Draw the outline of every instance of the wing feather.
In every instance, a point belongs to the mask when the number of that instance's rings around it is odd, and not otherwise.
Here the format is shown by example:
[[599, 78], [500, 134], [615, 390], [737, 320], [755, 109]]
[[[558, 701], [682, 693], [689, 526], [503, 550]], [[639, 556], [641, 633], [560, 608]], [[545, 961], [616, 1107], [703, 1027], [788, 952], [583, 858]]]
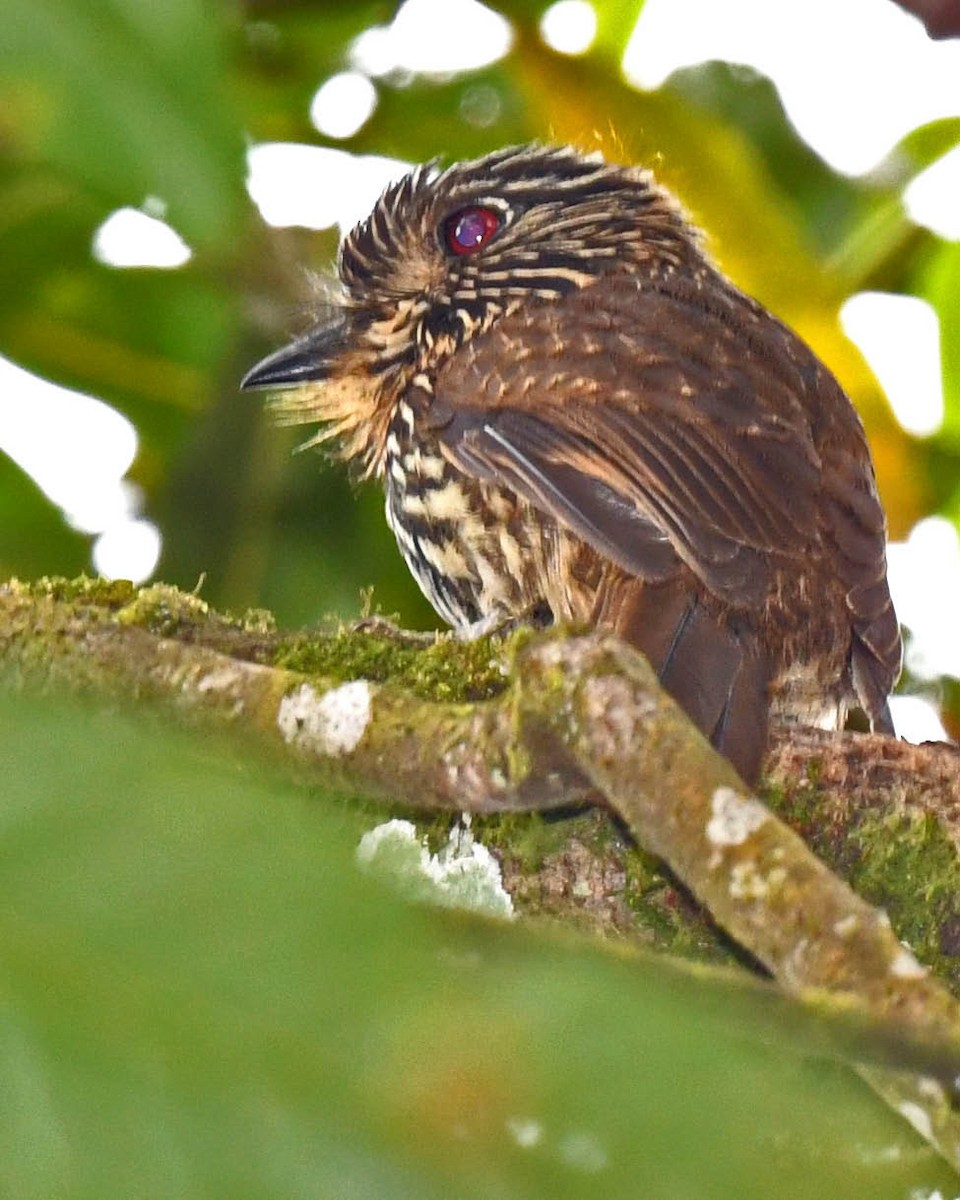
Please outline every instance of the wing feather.
[[630, 571], [645, 578], [661, 578], [671, 562], [683, 561], [718, 595], [739, 605], [756, 603], [766, 593], [774, 564], [808, 555], [817, 544], [821, 463], [804, 399], [814, 373], [810, 352], [782, 325], [722, 282], [707, 289], [668, 281], [650, 291], [630, 279], [610, 278], [554, 304], [518, 311], [463, 347], [442, 369], [437, 380], [437, 399], [451, 414], [438, 433], [447, 454], [463, 471], [509, 486]]

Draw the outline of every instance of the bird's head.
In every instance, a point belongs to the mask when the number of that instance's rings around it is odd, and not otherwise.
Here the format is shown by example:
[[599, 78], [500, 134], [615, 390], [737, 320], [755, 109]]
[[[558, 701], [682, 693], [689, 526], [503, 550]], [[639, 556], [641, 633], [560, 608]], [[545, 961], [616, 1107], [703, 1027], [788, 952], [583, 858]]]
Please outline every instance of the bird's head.
[[295, 423], [320, 422], [323, 428], [310, 444], [337, 438], [345, 457], [359, 459], [369, 473], [381, 470], [387, 426], [398, 396], [419, 372], [430, 374], [462, 344], [523, 304], [556, 302], [573, 289], [588, 287], [601, 275], [675, 263], [697, 248], [676, 202], [642, 169], [609, 165], [597, 154], [584, 155], [568, 147], [513, 147], [441, 170], [433, 164], [419, 167], [385, 190], [368, 218], [356, 226], [343, 241], [337, 263], [341, 291], [328, 318], [248, 372], [242, 387], [288, 389], [276, 404], [281, 418]]

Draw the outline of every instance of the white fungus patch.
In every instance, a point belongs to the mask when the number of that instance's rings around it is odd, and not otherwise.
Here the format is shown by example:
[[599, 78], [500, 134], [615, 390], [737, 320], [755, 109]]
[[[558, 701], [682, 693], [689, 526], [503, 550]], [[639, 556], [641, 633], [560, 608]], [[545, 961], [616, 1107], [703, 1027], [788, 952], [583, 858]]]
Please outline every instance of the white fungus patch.
[[312, 752], [328, 756], [338, 756], [351, 753], [359, 743], [367, 729], [371, 718], [372, 687], [366, 680], [357, 680], [345, 684], [321, 694], [305, 683], [282, 699], [279, 707], [277, 722], [284, 741], [295, 743]]
[[901, 948], [896, 955], [890, 965], [890, 973], [898, 978], [907, 979], [917, 979], [924, 978], [927, 974], [927, 968], [922, 965], [908, 949]]
[[730, 894], [734, 899], [758, 901], [768, 898], [771, 892], [776, 890], [786, 881], [787, 873], [783, 868], [777, 867], [767, 872], [760, 871], [754, 861], [735, 863], [731, 870], [729, 888]]
[[452, 830], [446, 843], [437, 854], [432, 854], [412, 822], [393, 819], [363, 834], [357, 849], [357, 860], [365, 867], [388, 879], [410, 898], [431, 902], [444, 907], [465, 909], [503, 918], [513, 917], [512, 898], [503, 887], [500, 866], [488, 848], [474, 839], [466, 817]]
[[713, 793], [711, 805], [712, 815], [706, 827], [707, 838], [716, 847], [740, 845], [767, 821], [769, 815], [767, 809], [753, 798], [740, 796], [733, 788], [719, 787]]

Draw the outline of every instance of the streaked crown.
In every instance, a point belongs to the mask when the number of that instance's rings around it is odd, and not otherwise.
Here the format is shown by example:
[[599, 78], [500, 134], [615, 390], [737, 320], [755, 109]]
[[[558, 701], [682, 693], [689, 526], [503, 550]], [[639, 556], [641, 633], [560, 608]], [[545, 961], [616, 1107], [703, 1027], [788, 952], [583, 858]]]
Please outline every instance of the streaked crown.
[[532, 296], [552, 300], [608, 271], [625, 268], [655, 256], [674, 258], [690, 250], [689, 231], [676, 204], [643, 169], [607, 165], [598, 154], [583, 155], [568, 147], [532, 146], [511, 148], [440, 170], [434, 163], [418, 168], [385, 191], [368, 219], [357, 225], [342, 243], [338, 268], [348, 304], [382, 309], [385, 301], [434, 312], [435, 321], [445, 309], [450, 320], [459, 309], [473, 327], [487, 324], [490, 316]]

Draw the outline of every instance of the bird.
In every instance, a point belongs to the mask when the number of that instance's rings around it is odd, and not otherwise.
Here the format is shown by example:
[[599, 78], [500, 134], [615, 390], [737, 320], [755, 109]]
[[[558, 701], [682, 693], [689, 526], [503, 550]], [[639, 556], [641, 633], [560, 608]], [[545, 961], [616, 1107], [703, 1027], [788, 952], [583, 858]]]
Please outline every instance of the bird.
[[464, 638], [523, 622], [583, 626], [613, 633], [645, 654], [664, 688], [749, 785], [756, 782], [773, 724], [842, 725], [849, 705], [861, 708], [875, 731], [893, 734], [888, 697], [900, 671], [902, 641], [886, 578], [886, 521], [861, 420], [834, 376], [794, 332], [720, 273], [678, 201], [646, 170], [564, 145], [513, 146], [445, 167], [427, 162], [385, 189], [372, 211], [340, 243], [335, 287], [304, 333], [247, 372], [241, 387], [271, 389], [283, 420], [318, 426], [307, 444], [326, 445], [385, 487], [386, 516], [405, 562], [439, 616]]

